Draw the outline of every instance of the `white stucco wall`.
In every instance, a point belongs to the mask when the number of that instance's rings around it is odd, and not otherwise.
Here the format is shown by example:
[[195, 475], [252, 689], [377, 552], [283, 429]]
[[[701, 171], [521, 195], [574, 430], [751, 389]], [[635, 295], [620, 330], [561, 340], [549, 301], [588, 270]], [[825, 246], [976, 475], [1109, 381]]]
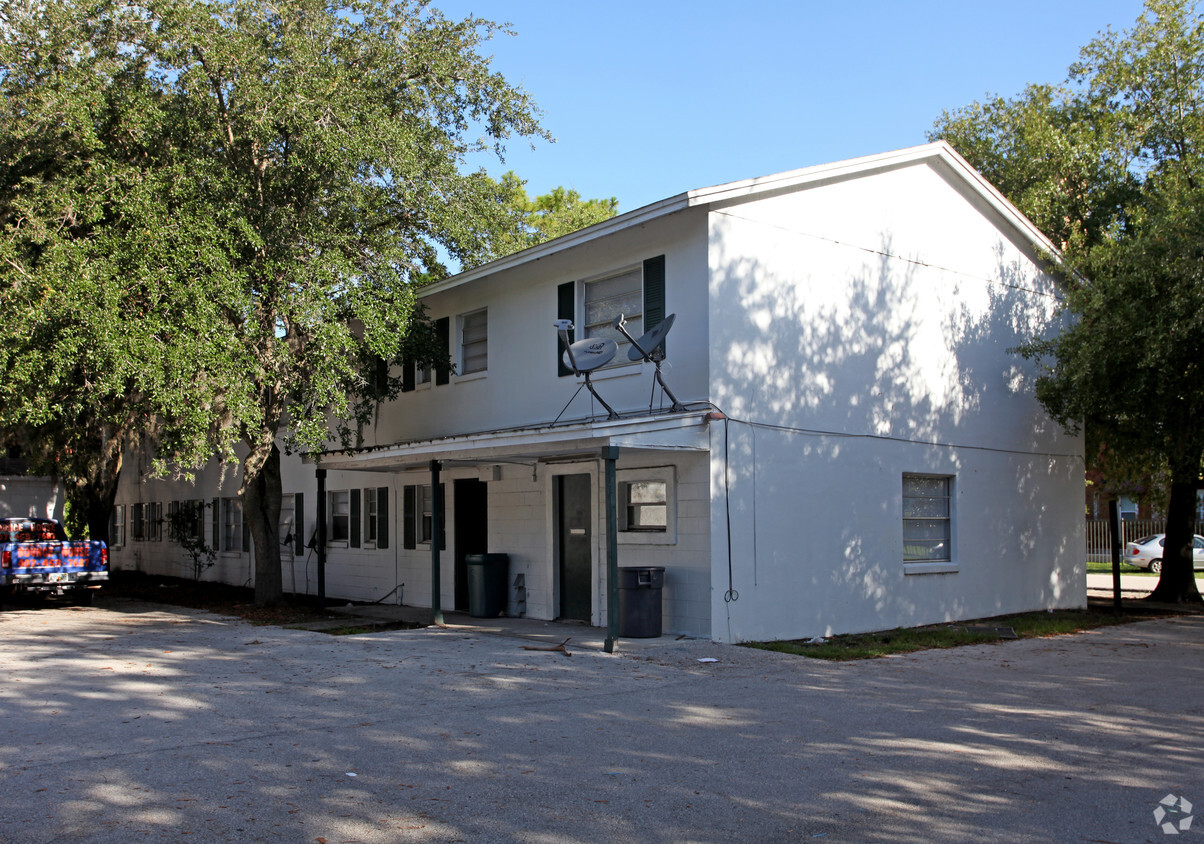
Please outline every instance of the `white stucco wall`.
[[0, 476], [0, 518], [23, 517], [51, 518], [62, 521], [64, 514], [65, 497], [63, 487], [51, 478], [19, 475]]
[[[452, 352], [457, 353], [456, 317], [483, 307], [488, 309], [488, 372], [451, 377], [451, 384], [427, 384], [402, 395], [365, 435], [367, 444], [388, 443], [552, 422], [563, 411], [565, 421], [604, 412], [584, 389], [565, 410], [580, 382], [572, 376], [557, 376], [557, 363], [562, 352], [553, 324], [557, 317], [557, 287], [560, 283], [589, 280], [635, 266], [647, 259], [664, 254], [666, 267], [666, 313], [677, 313], [665, 370], [670, 389], [683, 401], [704, 399], [707, 393], [705, 364], [708, 345], [706, 242], [705, 214], [687, 211], [657, 221], [655, 225], [633, 229], [463, 285], [440, 289], [424, 297], [430, 319], [451, 318]], [[649, 408], [654, 367], [638, 363], [594, 373], [593, 379], [600, 395], [620, 412]]]
[[[928, 166], [915, 166], [716, 211], [711, 222], [712, 397], [734, 421], [728, 423], [729, 460], [724, 474], [722, 440], [712, 436], [712, 534], [716, 639], [733, 640], [794, 637], [879, 629], [1042, 607], [1084, 605], [1081, 443], [1051, 422], [1034, 399], [1032, 368], [1007, 349], [1052, 326], [1058, 309], [1053, 282], [1038, 271], [1027, 248], [1001, 234], [999, 217]], [[904, 575], [901, 542], [901, 485], [904, 472], [943, 474], [955, 478], [955, 573]], [[728, 563], [725, 552], [728, 504], [725, 489], [731, 491], [732, 583], [740, 599], [728, 602]]]

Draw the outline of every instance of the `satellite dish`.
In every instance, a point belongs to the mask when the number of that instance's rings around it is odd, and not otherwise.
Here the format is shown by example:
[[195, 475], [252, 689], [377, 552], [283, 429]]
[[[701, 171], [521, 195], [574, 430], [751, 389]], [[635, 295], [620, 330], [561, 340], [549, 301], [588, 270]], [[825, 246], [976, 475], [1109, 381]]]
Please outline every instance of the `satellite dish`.
[[[590, 380], [590, 372], [604, 366], [614, 358], [618, 349], [616, 342], [608, 338], [590, 338], [574, 342], [569, 341], [569, 332], [574, 329], [571, 320], [561, 319], [554, 323], [565, 350], [562, 358], [564, 365], [571, 369], [576, 376], [584, 375], [584, 385], [608, 412], [608, 419], [616, 419], [620, 418], [618, 413], [598, 395]], [[565, 410], [575, 397], [576, 392], [566, 405]]]
[[[676, 314], [669, 314], [663, 321], [640, 337], [639, 340], [631, 340], [631, 347], [628, 352], [628, 356], [631, 361], [643, 360], [649, 362], [653, 361], [653, 357], [674, 324]], [[623, 327], [621, 323], [615, 326], [622, 331]], [[630, 341], [630, 335], [623, 331]]]
[[629, 360], [651, 362], [655, 365], [655, 379], [672, 403], [670, 412], [685, 412], [686, 408], [680, 403], [664, 381], [661, 369], [661, 364], [665, 357], [662, 345], [675, 320], [675, 314], [669, 314], [656, 326], [644, 334], [638, 341], [630, 335], [625, 328], [625, 320], [623, 314], [616, 317], [612, 325], [632, 344], [628, 354]]
[[614, 340], [607, 338], [592, 338], [574, 342], [567, 347], [563, 357], [564, 364], [574, 370], [577, 374], [591, 372], [609, 363], [617, 355], [618, 347]]

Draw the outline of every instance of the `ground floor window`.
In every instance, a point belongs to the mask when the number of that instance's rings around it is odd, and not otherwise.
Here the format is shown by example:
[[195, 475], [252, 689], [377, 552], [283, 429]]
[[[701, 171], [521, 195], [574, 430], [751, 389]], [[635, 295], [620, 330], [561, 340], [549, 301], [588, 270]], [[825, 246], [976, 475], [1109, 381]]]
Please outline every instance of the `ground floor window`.
[[676, 540], [676, 486], [673, 466], [620, 470], [617, 474], [617, 497], [619, 541], [626, 544], [674, 544]]
[[904, 563], [948, 563], [952, 561], [952, 511], [951, 507], [952, 477], [914, 474], [904, 474], [902, 480], [902, 535]]
[[378, 491], [374, 488], [364, 488], [363, 493], [363, 537], [365, 543], [375, 545], [378, 539], [379, 516], [378, 503]]
[[[429, 545], [435, 537], [434, 510], [434, 488], [429, 485], [407, 485], [402, 489], [403, 497], [403, 548], [413, 549], [420, 545]], [[440, 508], [440, 516], [438, 528], [438, 537], [441, 549], [446, 547], [446, 506]], [[438, 494], [443, 497], [445, 485], [439, 484]]]
[[149, 541], [160, 541], [162, 537], [162, 529], [163, 519], [161, 502], [153, 502], [144, 504], [145, 534], [145, 538]]
[[346, 543], [350, 542], [350, 490], [337, 490], [328, 493], [328, 505], [330, 532], [329, 541]]
[[238, 552], [242, 550], [243, 518], [241, 501], [237, 498], [230, 497], [221, 499], [222, 518], [221, 545], [222, 550], [228, 552]]
[[113, 510], [110, 522], [109, 538], [111, 547], [122, 547], [125, 543], [125, 513], [126, 509], [125, 505], [116, 505]]

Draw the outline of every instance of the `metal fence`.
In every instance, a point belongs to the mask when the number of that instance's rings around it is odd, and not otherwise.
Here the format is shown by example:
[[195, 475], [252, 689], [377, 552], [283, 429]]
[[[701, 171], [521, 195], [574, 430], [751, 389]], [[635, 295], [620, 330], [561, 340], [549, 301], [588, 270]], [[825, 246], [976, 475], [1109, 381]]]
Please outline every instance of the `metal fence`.
[[[1111, 527], [1109, 519], [1086, 519], [1087, 559], [1092, 562], [1111, 562]], [[1125, 543], [1151, 535], [1165, 532], [1165, 520], [1145, 519], [1147, 520], [1122, 520], [1120, 524], [1122, 554]], [[1192, 530], [1196, 533], [1201, 533], [1202, 524], [1198, 521]]]

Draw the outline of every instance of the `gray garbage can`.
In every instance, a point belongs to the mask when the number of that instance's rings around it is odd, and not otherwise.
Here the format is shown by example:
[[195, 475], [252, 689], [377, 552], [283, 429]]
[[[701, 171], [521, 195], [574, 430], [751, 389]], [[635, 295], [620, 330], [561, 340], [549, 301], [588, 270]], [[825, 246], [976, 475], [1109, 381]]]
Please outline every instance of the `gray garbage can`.
[[654, 638], [662, 635], [662, 595], [665, 568], [661, 567], [620, 567], [618, 588], [619, 624], [619, 636], [631, 638]]
[[503, 614], [507, 605], [507, 586], [509, 566], [508, 554], [489, 553], [466, 555], [468, 581], [469, 615], [478, 618], [495, 618]]

